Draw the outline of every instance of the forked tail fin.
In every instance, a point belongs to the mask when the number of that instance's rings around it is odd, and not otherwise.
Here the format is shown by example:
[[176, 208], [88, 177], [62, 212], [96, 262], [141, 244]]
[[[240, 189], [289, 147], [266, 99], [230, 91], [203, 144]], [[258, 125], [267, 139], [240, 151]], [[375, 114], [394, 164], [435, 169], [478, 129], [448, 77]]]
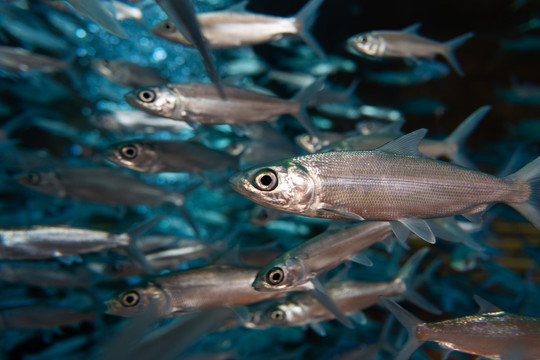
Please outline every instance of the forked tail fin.
[[305, 5], [300, 10], [294, 18], [298, 36], [314, 51], [316, 55], [322, 59], [326, 59], [326, 55], [321, 47], [313, 36], [310, 32], [311, 27], [315, 21], [318, 14], [317, 11], [320, 6], [324, 0], [311, 0]]
[[464, 34], [448, 41], [444, 45], [444, 50], [442, 54], [447, 60], [452, 67], [460, 76], [465, 76], [456, 58], [454, 53], [457, 48], [462, 45], [465, 41], [474, 36], [474, 33], [470, 32], [465, 34]]
[[508, 178], [520, 179], [526, 181], [529, 185], [529, 196], [527, 200], [521, 203], [507, 203], [515, 209], [528, 220], [537, 228], [540, 229], [540, 156], [516, 172], [508, 176]]

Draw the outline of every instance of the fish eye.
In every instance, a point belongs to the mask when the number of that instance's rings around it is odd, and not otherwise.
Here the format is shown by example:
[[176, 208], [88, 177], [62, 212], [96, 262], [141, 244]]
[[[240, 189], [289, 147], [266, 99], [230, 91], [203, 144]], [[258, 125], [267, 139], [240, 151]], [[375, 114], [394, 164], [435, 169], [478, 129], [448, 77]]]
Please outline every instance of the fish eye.
[[126, 307], [131, 307], [137, 305], [139, 301], [140, 297], [137, 291], [131, 291], [126, 293], [122, 296], [121, 303]]
[[156, 96], [155, 92], [151, 90], [141, 90], [138, 94], [138, 98], [142, 101], [148, 103], [152, 102], [155, 100]]
[[277, 175], [273, 170], [267, 169], [263, 169], [257, 173], [254, 177], [254, 186], [258, 189], [262, 191], [269, 191], [273, 190], [277, 187], [278, 183]]
[[277, 321], [281, 321], [285, 319], [285, 315], [284, 311], [280, 309], [275, 309], [277, 310], [272, 311], [270, 315], [271, 319]]
[[134, 159], [138, 154], [137, 148], [133, 145], [126, 145], [120, 149], [122, 156], [128, 159]]
[[171, 22], [166, 22], [163, 25], [163, 27], [166, 31], [170, 32], [174, 32], [176, 30], [174, 26], [173, 26]]
[[38, 185], [41, 181], [41, 176], [37, 173], [28, 173], [25, 177], [26, 182], [32, 185]]
[[284, 273], [282, 269], [278, 267], [273, 267], [267, 274], [267, 280], [270, 284], [275, 285], [277, 285], [281, 283], [284, 279]]

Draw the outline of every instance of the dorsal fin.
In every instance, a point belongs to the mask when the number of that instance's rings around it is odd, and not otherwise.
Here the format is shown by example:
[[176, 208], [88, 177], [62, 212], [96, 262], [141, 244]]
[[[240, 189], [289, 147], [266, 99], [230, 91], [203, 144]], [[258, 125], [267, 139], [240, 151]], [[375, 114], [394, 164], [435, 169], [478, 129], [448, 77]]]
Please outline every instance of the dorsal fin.
[[492, 313], [495, 312], [505, 312], [499, 308], [488, 301], [484, 299], [478, 295], [474, 295], [473, 297], [474, 301], [478, 304], [480, 308], [478, 314]]
[[418, 30], [422, 24], [421, 22], [417, 22], [401, 30], [403, 32], [414, 34], [417, 34]]
[[377, 150], [396, 154], [422, 156], [418, 151], [418, 146], [427, 133], [427, 129], [418, 129], [418, 130], [402, 136], [389, 142], [382, 146], [377, 149]]
[[245, 0], [238, 3], [234, 4], [225, 10], [228, 12], [246, 12], [246, 7], [249, 3], [249, 0]]

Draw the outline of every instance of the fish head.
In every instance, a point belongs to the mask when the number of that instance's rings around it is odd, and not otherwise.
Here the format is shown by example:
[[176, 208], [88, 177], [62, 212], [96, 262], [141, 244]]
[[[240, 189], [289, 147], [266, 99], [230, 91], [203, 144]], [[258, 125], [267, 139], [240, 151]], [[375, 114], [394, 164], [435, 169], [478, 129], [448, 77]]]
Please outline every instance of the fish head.
[[144, 172], [154, 172], [158, 158], [158, 155], [152, 144], [140, 141], [128, 141], [123, 143], [114, 144], [105, 149], [104, 156], [107, 160], [117, 165], [134, 170]]
[[177, 42], [189, 46], [193, 46], [191, 42], [187, 40], [185, 36], [179, 31], [171, 21], [167, 20], [159, 23], [152, 27], [151, 32], [157, 36], [165, 39], [172, 42]]
[[134, 90], [124, 95], [126, 102], [132, 106], [144, 111], [150, 114], [167, 118], [179, 119], [183, 115], [185, 115], [183, 110], [184, 104], [181, 97], [177, 96], [178, 95], [174, 89], [167, 86], [153, 86], [151, 87], [146, 87]]
[[171, 312], [171, 305], [169, 297], [160, 286], [152, 282], [142, 284], [121, 292], [115, 295], [110, 299], [105, 302], [107, 308], [105, 313], [126, 317], [132, 317], [141, 315], [148, 311], [156, 311], [158, 317], [167, 317]]
[[66, 192], [60, 181], [54, 172], [44, 171], [30, 171], [15, 175], [15, 180], [21, 185], [32, 190], [49, 195], [53, 196], [62, 197], [66, 196]]
[[374, 35], [370, 33], [363, 33], [350, 37], [347, 41], [347, 50], [353, 54], [358, 55], [371, 57], [382, 56], [384, 53], [386, 43], [382, 37]]
[[307, 282], [305, 269], [301, 260], [293, 257], [284, 258], [280, 257], [270, 263], [261, 269], [257, 275], [252, 285], [257, 291], [274, 291], [295, 288]]
[[315, 199], [315, 181], [306, 168], [292, 159], [287, 159], [263, 166], [251, 168], [232, 176], [229, 181], [232, 189], [258, 204], [266, 207], [290, 213], [303, 213], [310, 209], [312, 203]]
[[290, 326], [299, 325], [304, 323], [305, 314], [302, 307], [297, 304], [293, 302], [286, 302], [269, 308], [262, 314], [258, 320], [259, 322], [256, 326], [263, 328], [277, 326]]

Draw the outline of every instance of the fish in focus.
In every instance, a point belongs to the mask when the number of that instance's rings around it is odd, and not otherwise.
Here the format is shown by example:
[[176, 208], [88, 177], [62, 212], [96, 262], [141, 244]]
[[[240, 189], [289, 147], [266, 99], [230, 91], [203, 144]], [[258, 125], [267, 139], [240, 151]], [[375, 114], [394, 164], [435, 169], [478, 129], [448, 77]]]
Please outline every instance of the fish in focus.
[[421, 58], [431, 59], [438, 55], [442, 55], [460, 76], [464, 75], [455, 57], [454, 52], [457, 48], [474, 35], [473, 33], [466, 33], [456, 38], [443, 43], [426, 38], [417, 34], [417, 31], [421, 24], [417, 23], [399, 31], [373, 31], [356, 35], [347, 39], [347, 44], [349, 51], [355, 54], [371, 57], [380, 58], [400, 58], [414, 60]]
[[424, 342], [431, 341], [436, 342], [447, 351], [458, 351], [494, 359], [517, 359], [532, 360], [540, 358], [540, 319], [532, 317], [508, 313], [501, 310], [476, 295], [474, 299], [480, 306], [479, 314], [431, 323], [425, 323], [411, 314], [393, 301], [381, 296], [381, 302], [406, 328], [409, 335], [408, 340], [396, 358], [396, 360], [407, 360]]
[[104, 157], [117, 165], [138, 171], [151, 173], [164, 172], [189, 172], [198, 174], [202, 176], [203, 172], [208, 170], [223, 171], [229, 168], [238, 169], [238, 159], [224, 152], [209, 148], [202, 144], [194, 141], [152, 140], [132, 140], [110, 145], [104, 152]]
[[311, 134], [318, 137], [319, 132], [305, 111], [305, 107], [308, 101], [322, 85], [322, 78], [301, 91], [292, 100], [287, 100], [265, 95], [231, 86], [224, 87], [227, 100], [222, 100], [212, 85], [207, 83], [171, 84], [159, 87], [149, 87], [135, 90], [126, 94], [125, 99], [132, 106], [151, 114], [168, 118], [203, 124], [240, 124], [264, 121], [276, 121], [280, 115], [287, 114], [294, 116], [306, 129]]
[[503, 202], [515, 209], [540, 229], [540, 156], [512, 175], [502, 178], [421, 156], [417, 151], [418, 145], [427, 132], [424, 128], [401, 137], [373, 151], [350, 151], [319, 153], [296, 157], [247, 169], [231, 178], [230, 183], [233, 189], [258, 204], [285, 212], [311, 217], [359, 221], [366, 220], [390, 220], [395, 234], [406, 228], [429, 242], [435, 242], [433, 233], [424, 219], [444, 217], [462, 214], [473, 218], [479, 215], [493, 203]]
[[[288, 34], [299, 36], [319, 57], [325, 58], [324, 51], [309, 32], [316, 18], [318, 9], [324, 0], [311, 0], [293, 17], [286, 18], [252, 13], [244, 11], [243, 6], [245, 2], [224, 11], [210, 12], [199, 14], [197, 18], [201, 26], [202, 33], [211, 48], [218, 49], [254, 45], [277, 40]], [[164, 21], [155, 26], [152, 30], [154, 34], [170, 41], [192, 46], [192, 42], [184, 36], [182, 32], [177, 30], [171, 21]]]

